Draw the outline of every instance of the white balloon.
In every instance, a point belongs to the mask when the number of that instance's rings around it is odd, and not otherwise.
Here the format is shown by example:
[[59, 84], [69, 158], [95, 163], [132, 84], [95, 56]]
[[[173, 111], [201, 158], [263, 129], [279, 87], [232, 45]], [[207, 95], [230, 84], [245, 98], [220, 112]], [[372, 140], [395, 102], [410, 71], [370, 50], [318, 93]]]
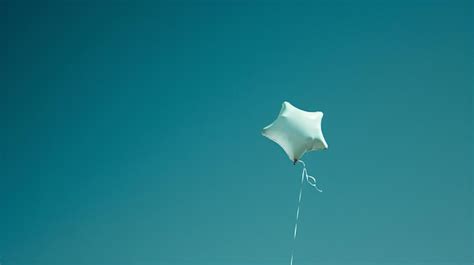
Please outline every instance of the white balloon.
[[271, 124], [265, 127], [262, 131], [262, 135], [266, 137], [280, 145], [286, 153], [291, 161], [295, 163], [307, 152], [327, 149], [328, 145], [325, 140], [321, 128], [321, 124], [323, 113], [319, 111], [315, 112], [308, 112], [299, 109], [285, 101], [276, 120]]

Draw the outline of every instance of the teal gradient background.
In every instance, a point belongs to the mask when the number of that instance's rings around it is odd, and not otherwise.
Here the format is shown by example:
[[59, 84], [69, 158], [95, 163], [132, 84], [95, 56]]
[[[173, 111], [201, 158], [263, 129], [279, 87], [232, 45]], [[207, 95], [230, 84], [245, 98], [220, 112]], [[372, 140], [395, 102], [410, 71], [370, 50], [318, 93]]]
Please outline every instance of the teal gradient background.
[[301, 167], [292, 165], [280, 147], [261, 136], [260, 130], [274, 120], [284, 99], [307, 111], [324, 111], [323, 130], [330, 149], [304, 156], [310, 174], [317, 176], [323, 194], [305, 187], [294, 264], [470, 264], [474, 263], [472, 157], [474, 10], [473, 1], [310, 1], [306, 2], [246, 1], [202, 1], [135, 2], [129, 1], [74, 1], [0, 2], [1, 41], [0, 220], [0, 261], [2, 265], [59, 264], [63, 265], [136, 264], [288, 264]]

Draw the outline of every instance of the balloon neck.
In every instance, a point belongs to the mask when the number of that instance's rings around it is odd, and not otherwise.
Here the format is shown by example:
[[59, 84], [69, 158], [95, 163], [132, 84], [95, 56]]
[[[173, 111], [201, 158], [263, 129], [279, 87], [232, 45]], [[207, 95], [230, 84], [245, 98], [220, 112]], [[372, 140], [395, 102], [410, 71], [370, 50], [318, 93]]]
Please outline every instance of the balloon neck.
[[293, 166], [294, 164], [295, 166], [298, 161], [298, 159], [294, 159], [293, 162]]

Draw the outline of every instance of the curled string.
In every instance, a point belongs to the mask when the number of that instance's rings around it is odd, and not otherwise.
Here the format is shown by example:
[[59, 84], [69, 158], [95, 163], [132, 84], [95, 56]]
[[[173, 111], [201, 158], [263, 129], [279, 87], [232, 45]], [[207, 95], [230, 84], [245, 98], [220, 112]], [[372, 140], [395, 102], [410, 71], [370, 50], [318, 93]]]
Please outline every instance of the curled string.
[[296, 213], [296, 217], [294, 229], [293, 243], [290, 262], [290, 265], [293, 265], [294, 255], [294, 247], [296, 239], [299, 216], [301, 200], [302, 197], [303, 185], [305, 179], [310, 185], [320, 192], [322, 192], [322, 190], [317, 187], [316, 182], [316, 178], [312, 176], [308, 175], [305, 163], [301, 160], [296, 161], [299, 162], [303, 164], [303, 169], [301, 178], [301, 182], [298, 200], [298, 204]]
[[312, 186], [317, 190], [320, 192], [322, 192], [322, 190], [318, 188], [316, 182], [316, 178], [310, 175], [308, 175], [305, 163], [301, 160], [299, 160], [297, 161], [303, 164], [303, 167], [302, 178], [305, 177], [308, 183]]

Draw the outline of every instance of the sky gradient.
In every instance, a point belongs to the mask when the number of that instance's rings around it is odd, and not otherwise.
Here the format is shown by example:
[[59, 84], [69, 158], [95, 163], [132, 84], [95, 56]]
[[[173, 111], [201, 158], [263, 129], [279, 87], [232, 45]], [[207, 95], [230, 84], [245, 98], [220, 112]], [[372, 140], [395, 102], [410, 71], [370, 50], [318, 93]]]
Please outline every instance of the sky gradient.
[[273, 121], [285, 99], [301, 109], [324, 112], [322, 128], [330, 150], [305, 154], [309, 174], [317, 176], [321, 194], [305, 186], [295, 256], [295, 264], [473, 264], [473, 161], [472, 156], [474, 11], [473, 1], [310, 1], [306, 2], [238, 1], [223, 2], [209, 1], [158, 1], [138, 4], [131, 1], [47, 1], [39, 3], [0, 1], [1, 44], [0, 217], [0, 261], [2, 265], [215, 264], [244, 265], [288, 264], [301, 167], [293, 166], [279, 146], [261, 136], [261, 129]]

